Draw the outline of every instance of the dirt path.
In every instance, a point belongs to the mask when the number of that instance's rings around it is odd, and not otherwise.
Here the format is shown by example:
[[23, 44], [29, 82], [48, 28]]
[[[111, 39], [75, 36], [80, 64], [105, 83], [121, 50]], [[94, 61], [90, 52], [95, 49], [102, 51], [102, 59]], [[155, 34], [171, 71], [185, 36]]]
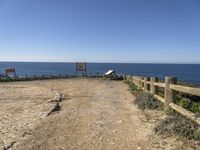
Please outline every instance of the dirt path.
[[[153, 142], [158, 142], [152, 131], [152, 124], [144, 123], [142, 118], [144, 117], [141, 111], [133, 104], [134, 96], [129, 91], [127, 85], [120, 81], [108, 81], [93, 79], [71, 79], [67, 80], [62, 80], [40, 81], [29, 82], [13, 83], [10, 86], [22, 85], [26, 87], [32, 87], [33, 85], [39, 89], [40, 96], [43, 97], [43, 102], [40, 106], [47, 105], [47, 101], [51, 95], [48, 91], [57, 91], [61, 92], [65, 95], [65, 99], [60, 104], [61, 110], [52, 114], [52, 115], [37, 122], [25, 138], [19, 138], [13, 148], [19, 150], [27, 150], [31, 149], [38, 150], [69, 150], [73, 149], [84, 150], [126, 150], [171, 149], [169, 142], [166, 147], [152, 145], [152, 136], [154, 138]], [[45, 94], [48, 97], [44, 97], [43, 92], [41, 94], [41, 90], [47, 90]], [[37, 120], [38, 115], [33, 115], [31, 119]], [[39, 114], [39, 112], [35, 114]]]

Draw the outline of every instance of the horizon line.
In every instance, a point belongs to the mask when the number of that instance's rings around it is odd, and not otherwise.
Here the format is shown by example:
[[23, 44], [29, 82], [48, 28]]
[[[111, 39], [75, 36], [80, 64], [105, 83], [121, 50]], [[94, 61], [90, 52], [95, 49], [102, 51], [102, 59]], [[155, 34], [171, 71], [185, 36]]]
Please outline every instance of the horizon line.
[[88, 63], [103, 63], [118, 64], [195, 64], [199, 65], [200, 63], [200, 62], [105, 62], [107, 61], [103, 62], [99, 61], [100, 62], [87, 61], [89, 62], [85, 61], [0, 61], [1, 62], [6, 63], [6, 62], [10, 63], [8, 62], [15, 63], [76, 63], [78, 62], [83, 63], [81, 62]]

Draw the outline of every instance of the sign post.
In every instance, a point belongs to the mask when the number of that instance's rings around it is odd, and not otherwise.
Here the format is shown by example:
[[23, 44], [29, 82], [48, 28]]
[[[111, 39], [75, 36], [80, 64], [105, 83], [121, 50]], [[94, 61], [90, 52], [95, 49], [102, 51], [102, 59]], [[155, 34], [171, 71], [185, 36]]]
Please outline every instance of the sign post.
[[83, 62], [77, 62], [76, 65], [76, 77], [78, 74], [78, 72], [85, 72], [85, 77], [87, 74], [87, 63]]

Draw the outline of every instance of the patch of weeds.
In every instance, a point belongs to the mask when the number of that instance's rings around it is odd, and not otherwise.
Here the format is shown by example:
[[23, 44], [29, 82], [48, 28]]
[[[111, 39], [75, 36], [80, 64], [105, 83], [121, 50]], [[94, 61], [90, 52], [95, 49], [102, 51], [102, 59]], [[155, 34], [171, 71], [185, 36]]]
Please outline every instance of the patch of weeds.
[[150, 109], [163, 109], [163, 104], [157, 100], [155, 100], [152, 94], [144, 92], [142, 92], [136, 97], [136, 101], [135, 99], [134, 104], [136, 104], [141, 110]]
[[136, 96], [141, 92], [142, 92], [142, 90], [138, 88], [138, 86], [134, 84], [131, 80], [125, 80], [124, 82], [129, 85], [130, 92]]
[[200, 113], [200, 103], [198, 102], [196, 102], [192, 100], [189, 98], [187, 98], [179, 96], [175, 102], [175, 103], [184, 108], [192, 112], [197, 114], [198, 116]]
[[199, 125], [195, 123], [178, 113], [174, 111], [170, 111], [169, 109], [168, 117], [163, 120], [160, 121], [158, 125], [154, 128], [154, 131], [165, 138], [178, 135], [179, 139], [183, 141], [184, 143], [186, 142], [191, 145], [192, 143], [192, 146], [200, 146], [200, 129]]
[[131, 80], [125, 80], [125, 83], [129, 85], [129, 88], [132, 94], [133, 94], [137, 97], [136, 98], [134, 102], [134, 104], [136, 104], [141, 110], [150, 109], [158, 109], [163, 110], [163, 104], [157, 100], [155, 99], [154, 98], [152, 94], [142, 91], [142, 89], [138, 88], [138, 86], [134, 84]]
[[169, 116], [174, 114], [175, 112], [176, 111], [171, 108], [166, 109], [166, 107], [164, 110], [165, 114], [169, 115]]

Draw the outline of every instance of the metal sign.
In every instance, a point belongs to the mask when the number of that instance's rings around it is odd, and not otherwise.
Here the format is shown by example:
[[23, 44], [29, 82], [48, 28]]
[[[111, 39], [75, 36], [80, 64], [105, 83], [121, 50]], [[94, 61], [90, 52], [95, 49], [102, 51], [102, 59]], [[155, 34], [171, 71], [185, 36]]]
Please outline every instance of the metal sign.
[[10, 74], [15, 75], [16, 71], [15, 68], [6, 68], [6, 72], [5, 70], [6, 74], [6, 76], [10, 75], [12, 75]]
[[76, 71], [87, 71], [87, 67], [86, 64], [88, 63], [76, 63]]
[[[77, 63], [76, 64], [76, 77], [78, 74], [78, 72], [82, 72], [82, 77], [83, 76], [87, 76], [87, 63], [83, 62], [79, 62]], [[83, 74], [84, 71], [86, 73]]]

